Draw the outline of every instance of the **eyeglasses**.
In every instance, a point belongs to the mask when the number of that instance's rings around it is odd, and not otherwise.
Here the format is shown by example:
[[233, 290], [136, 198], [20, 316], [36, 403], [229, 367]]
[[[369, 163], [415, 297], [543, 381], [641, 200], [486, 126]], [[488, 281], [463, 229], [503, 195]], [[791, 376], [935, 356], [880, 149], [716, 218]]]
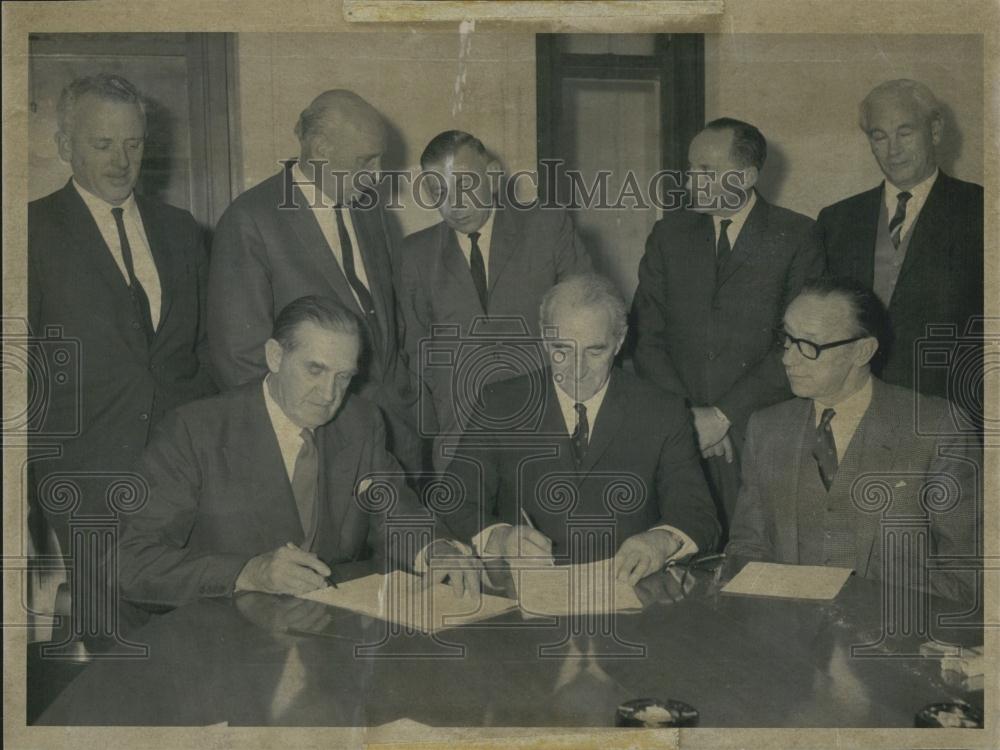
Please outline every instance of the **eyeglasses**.
[[808, 340], [797, 338], [792, 336], [780, 328], [776, 333], [779, 344], [787, 351], [793, 343], [802, 356], [809, 360], [817, 360], [822, 352], [826, 350], [843, 346], [860, 340], [867, 337], [867, 335], [863, 335], [824, 344], [817, 344]]

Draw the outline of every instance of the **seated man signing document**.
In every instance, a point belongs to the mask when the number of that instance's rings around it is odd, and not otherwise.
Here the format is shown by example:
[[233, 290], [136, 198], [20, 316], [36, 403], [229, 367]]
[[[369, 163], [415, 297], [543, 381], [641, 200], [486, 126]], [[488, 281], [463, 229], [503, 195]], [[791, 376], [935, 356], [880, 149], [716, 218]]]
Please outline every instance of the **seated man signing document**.
[[611, 281], [594, 274], [581, 274], [557, 283], [543, 298], [540, 311], [543, 345], [549, 366], [546, 370], [487, 385], [449, 469], [461, 484], [466, 500], [446, 521], [462, 540], [470, 541], [484, 557], [582, 563], [614, 557], [615, 576], [632, 584], [661, 568], [668, 560], [702, 551], [713, 551], [720, 529], [699, 462], [690, 416], [682, 401], [612, 366], [627, 332], [624, 303]]
[[[360, 323], [352, 313], [332, 299], [316, 296], [295, 299], [279, 313], [265, 350], [269, 373], [264, 379], [173, 411], [154, 434], [140, 468], [149, 484], [149, 498], [142, 508], [127, 518], [120, 546], [120, 576], [125, 599], [148, 608], [174, 607], [199, 598], [231, 595], [235, 590], [298, 595], [326, 585], [332, 563], [385, 556], [387, 547], [410, 558], [386, 561], [419, 569], [426, 565], [430, 539], [437, 538], [433, 551], [448, 555], [452, 586], [461, 594], [468, 587], [478, 591], [480, 563], [440, 537], [433, 517], [404, 484], [402, 469], [385, 447], [385, 429], [380, 412], [372, 403], [348, 391], [361, 350]], [[389, 533], [412, 534], [414, 539], [387, 545]]]

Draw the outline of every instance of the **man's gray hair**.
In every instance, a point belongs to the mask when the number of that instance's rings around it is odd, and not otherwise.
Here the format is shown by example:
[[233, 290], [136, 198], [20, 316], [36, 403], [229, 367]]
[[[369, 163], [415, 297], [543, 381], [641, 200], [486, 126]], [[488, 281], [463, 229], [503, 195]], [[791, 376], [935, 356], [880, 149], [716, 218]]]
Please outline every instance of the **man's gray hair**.
[[57, 118], [59, 133], [70, 134], [72, 129], [76, 105], [80, 98], [86, 95], [94, 95], [104, 100], [134, 104], [140, 109], [144, 124], [146, 119], [146, 109], [140, 93], [133, 84], [123, 77], [109, 73], [100, 73], [95, 75], [76, 78], [63, 89], [57, 107]]
[[883, 82], [870, 91], [859, 105], [859, 126], [867, 134], [869, 130], [869, 119], [871, 107], [876, 100], [887, 97], [894, 97], [907, 99], [914, 103], [929, 121], [942, 118], [940, 103], [929, 88], [923, 83], [910, 79], [896, 79]]
[[564, 307], [573, 307], [602, 308], [607, 311], [613, 324], [616, 335], [622, 335], [627, 327], [626, 307], [623, 298], [612, 281], [601, 275], [594, 273], [585, 273], [571, 276], [555, 285], [544, 295], [540, 307], [541, 326], [550, 325], [554, 319], [556, 311]]
[[336, 137], [336, 130], [346, 123], [359, 124], [367, 121], [368, 126], [378, 122], [378, 127], [385, 127], [380, 113], [362, 97], [352, 91], [344, 89], [332, 89], [319, 94], [300, 115], [294, 129], [295, 134], [303, 148], [311, 150], [313, 142], [320, 138], [330, 139]]

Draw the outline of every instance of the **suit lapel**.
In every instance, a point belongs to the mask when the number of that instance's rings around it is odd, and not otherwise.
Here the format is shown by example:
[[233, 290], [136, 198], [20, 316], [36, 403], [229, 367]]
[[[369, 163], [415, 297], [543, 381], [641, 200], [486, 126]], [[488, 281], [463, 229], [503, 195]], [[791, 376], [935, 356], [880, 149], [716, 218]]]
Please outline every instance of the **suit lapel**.
[[240, 478], [251, 491], [252, 507], [248, 509], [264, 539], [273, 546], [286, 541], [302, 539], [304, 533], [275, 432], [266, 408], [260, 381], [245, 386], [246, 396], [243, 409], [237, 418], [241, 424], [234, 432], [241, 437], [238, 443], [234, 441], [223, 448], [229, 461], [233, 476]]
[[495, 213], [492, 235], [490, 241], [488, 277], [488, 292], [492, 292], [508, 263], [521, 245], [520, 226], [514, 211], [497, 207]]
[[897, 278], [896, 289], [913, 267], [927, 268], [942, 267], [939, 262], [947, 252], [950, 225], [955, 215], [947, 204], [947, 175], [940, 172], [911, 230], [911, 237]]
[[611, 374], [607, 392], [596, 419], [591, 425], [591, 433], [590, 442], [581, 466], [580, 474], [581, 478], [589, 473], [604, 454], [625, 423], [626, 405], [621, 387], [619, 373], [613, 369]]
[[852, 260], [850, 265], [852, 270], [850, 275], [868, 285], [872, 285], [874, 281], [874, 256], [879, 227], [879, 221], [881, 214], [884, 188], [884, 184], [862, 195], [862, 209], [856, 218], [852, 233], [854, 240], [851, 244]]
[[860, 577], [866, 577], [880, 526], [881, 513], [862, 512], [855, 498], [854, 481], [865, 476], [875, 476], [893, 471], [894, 444], [899, 442], [893, 439], [894, 427], [893, 415], [886, 413], [882, 384], [876, 379], [872, 379], [873, 389], [871, 402], [857, 429], [844, 460], [844, 466], [838, 471], [836, 487], [843, 482], [841, 487], [852, 506], [852, 530], [855, 540], [856, 557], [854, 569]]
[[777, 490], [774, 496], [777, 504], [775, 518], [776, 544], [788, 546], [778, 555], [778, 559], [798, 562], [798, 507], [802, 497], [800, 482], [802, 471], [811, 468], [806, 463], [815, 463], [811, 453], [812, 438], [815, 425], [813, 401], [800, 398], [798, 407], [787, 426], [794, 439], [775, 441], [775, 450], [769, 469], [776, 477]]
[[167, 319], [173, 299], [173, 287], [177, 274], [174, 268], [175, 259], [169, 247], [168, 238], [172, 237], [171, 228], [164, 226], [159, 222], [156, 214], [144, 198], [136, 195], [136, 200], [146, 237], [154, 262], [159, 279], [161, 291], [161, 299], [159, 321], [156, 332], [162, 331]]
[[102, 236], [94, 218], [70, 181], [61, 192], [62, 212], [67, 235], [74, 237], [75, 243], [87, 257], [84, 267], [95, 269], [111, 291], [123, 297], [128, 302], [128, 285]]
[[747, 219], [728, 258], [724, 262], [717, 275], [717, 287], [721, 287], [747, 260], [752, 252], [762, 250], [760, 239], [767, 229], [768, 205], [758, 194], [756, 202]]
[[[319, 269], [335, 293], [337, 298], [360, 317], [364, 317], [339, 264], [337, 263], [318, 223], [319, 216], [315, 216], [309, 207], [305, 196], [299, 188], [295, 185], [297, 207], [281, 212], [299, 241], [303, 253], [310, 261], [309, 265]], [[331, 208], [329, 218], [334, 220]]]
[[[484, 314], [480, 300], [473, 283], [469, 264], [466, 260], [460, 247], [454, 230], [445, 223], [443, 221], [440, 225], [439, 244], [441, 265], [449, 275], [453, 277], [460, 288], [461, 299], [469, 301], [467, 305], [463, 304], [463, 308], [470, 306], [478, 310], [479, 314]], [[492, 245], [491, 247], [491, 267], [492, 265]]]
[[[361, 258], [365, 268], [369, 289], [372, 294], [377, 318], [382, 321], [393, 312], [391, 279], [393, 277], [385, 235], [376, 203], [372, 208], [364, 209], [351, 207], [350, 214], [357, 239], [356, 256]], [[378, 196], [371, 194], [371, 200], [379, 201]]]

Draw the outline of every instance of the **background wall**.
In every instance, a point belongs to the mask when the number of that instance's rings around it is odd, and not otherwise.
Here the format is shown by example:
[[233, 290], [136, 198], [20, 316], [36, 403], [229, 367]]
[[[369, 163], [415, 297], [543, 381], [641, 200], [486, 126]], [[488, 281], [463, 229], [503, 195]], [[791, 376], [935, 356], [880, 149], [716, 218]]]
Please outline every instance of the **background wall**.
[[[237, 44], [244, 189], [277, 172], [279, 160], [297, 156], [298, 144], [292, 130], [299, 114], [318, 93], [331, 88], [349, 88], [367, 99], [386, 116], [392, 130], [385, 168], [414, 168], [424, 147], [435, 134], [453, 128], [471, 131], [501, 157], [508, 170], [536, 168], [535, 40], [533, 34], [383, 33], [274, 34], [239, 34]], [[404, 199], [407, 209], [399, 214], [404, 233], [410, 233], [438, 221], [437, 213], [421, 209]]]
[[942, 165], [953, 176], [983, 184], [983, 37], [970, 35], [816, 35], [738, 34], [706, 36], [706, 118], [731, 116], [757, 124], [769, 141], [769, 155], [761, 183], [762, 194], [776, 202], [814, 217], [823, 206], [876, 185], [883, 178], [857, 124], [858, 102], [880, 81], [895, 78], [914, 78], [927, 84], [946, 107]]

